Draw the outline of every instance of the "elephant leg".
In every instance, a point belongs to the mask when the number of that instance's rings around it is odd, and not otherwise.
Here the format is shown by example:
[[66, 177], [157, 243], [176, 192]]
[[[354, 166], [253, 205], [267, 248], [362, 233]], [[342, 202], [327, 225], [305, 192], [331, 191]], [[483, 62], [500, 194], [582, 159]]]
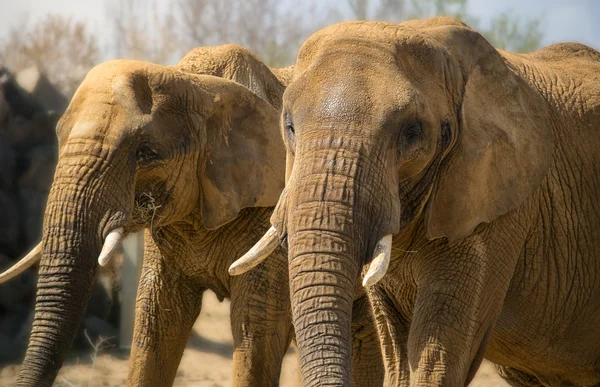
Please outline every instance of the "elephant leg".
[[353, 306], [352, 329], [352, 381], [354, 386], [383, 386], [385, 375], [385, 371], [382, 358], [380, 341], [368, 297], [362, 296], [354, 302]]
[[127, 386], [163, 387], [172, 385], [182, 356], [193, 326], [200, 311], [203, 290], [197, 287], [186, 277], [180, 271], [173, 262], [166, 262], [152, 242], [148, 242], [150, 236], [146, 235], [144, 262], [139, 285], [136, 303], [136, 315]]
[[494, 364], [500, 376], [509, 384], [514, 387], [540, 387], [545, 386], [534, 376], [530, 375], [526, 373], [513, 368]]
[[512, 275], [506, 266], [506, 259], [493, 259], [485, 255], [486, 245], [482, 242], [477, 245], [466, 248], [457, 254], [446, 253], [431, 255], [429, 260], [422, 263], [417, 281], [417, 290], [408, 339], [408, 355], [411, 372], [411, 386], [465, 386], [471, 381], [480, 365], [495, 322], [501, 312], [504, 298]]
[[233, 385], [237, 387], [270, 386], [278, 386], [283, 358], [290, 344], [293, 334], [289, 301], [289, 289], [287, 279], [286, 268], [283, 264], [278, 272], [279, 266], [275, 264], [267, 270], [263, 268], [238, 277], [233, 277], [231, 283], [231, 322], [234, 345], [233, 361], [234, 365], [234, 378]]
[[372, 308], [381, 342], [381, 350], [384, 361], [387, 378], [387, 385], [391, 387], [402, 387], [410, 385], [410, 373], [408, 365], [408, 360], [407, 347], [409, 323], [402, 317], [385, 291], [380, 286], [372, 286], [367, 292]]

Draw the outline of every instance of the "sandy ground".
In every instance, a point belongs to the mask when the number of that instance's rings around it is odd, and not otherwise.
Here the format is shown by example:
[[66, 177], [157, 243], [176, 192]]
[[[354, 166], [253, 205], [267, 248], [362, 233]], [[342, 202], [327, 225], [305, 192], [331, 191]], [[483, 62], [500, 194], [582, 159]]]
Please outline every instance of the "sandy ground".
[[[223, 387], [232, 385], [232, 340], [229, 322], [229, 301], [219, 303], [213, 293], [206, 292], [203, 303], [203, 310], [195, 326], [178, 371], [174, 386]], [[111, 387], [124, 386], [127, 378], [128, 352], [114, 349], [100, 350], [94, 365], [88, 353], [71, 356], [59, 374], [55, 386], [68, 387]], [[292, 347], [285, 358], [281, 378], [281, 387], [300, 387], [296, 349]], [[497, 374], [490, 363], [484, 363], [470, 387], [504, 387], [508, 386]], [[19, 365], [9, 365], [0, 370], [0, 386], [14, 386], [19, 369]]]

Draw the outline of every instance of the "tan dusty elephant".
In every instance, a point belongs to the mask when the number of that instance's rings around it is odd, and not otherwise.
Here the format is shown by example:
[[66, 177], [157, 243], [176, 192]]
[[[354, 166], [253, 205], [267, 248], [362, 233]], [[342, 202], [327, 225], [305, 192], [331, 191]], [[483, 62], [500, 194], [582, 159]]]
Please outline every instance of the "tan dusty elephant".
[[[174, 68], [133, 61], [113, 61], [97, 66], [87, 75], [57, 127], [60, 155], [46, 211], [34, 325], [27, 353], [19, 377], [18, 386], [51, 386], [81, 321], [99, 261], [105, 265], [124, 235], [145, 228], [145, 253], [136, 307], [136, 319], [128, 386], [171, 386], [191, 329], [200, 311], [203, 291], [210, 288], [221, 298], [231, 298], [231, 323], [234, 342], [234, 386], [278, 386], [282, 359], [293, 336], [291, 321], [286, 253], [278, 250], [275, 265], [264, 265], [242, 277], [231, 278], [226, 269], [243, 252], [249, 249], [269, 227], [269, 217], [284, 185], [285, 151], [279, 132], [281, 98], [292, 69], [270, 69], [250, 52], [234, 44], [193, 50]], [[358, 301], [353, 326], [357, 385], [382, 386], [384, 373], [378, 337], [365, 296]], [[0, 280], [13, 276], [36, 259], [35, 252]]]
[[377, 319], [392, 386], [465, 386], [473, 377], [484, 357], [497, 364], [501, 373], [515, 386], [600, 385], [600, 195], [600, 52], [576, 43], [556, 44], [533, 53], [521, 55], [494, 49], [480, 34], [452, 18], [435, 18], [399, 24], [356, 22], [338, 24], [319, 31], [306, 41], [299, 52], [292, 81], [284, 94], [284, 127], [289, 179], [271, 221], [278, 237], [289, 245], [290, 293], [304, 386], [350, 386], [351, 314], [355, 287], [362, 273]]

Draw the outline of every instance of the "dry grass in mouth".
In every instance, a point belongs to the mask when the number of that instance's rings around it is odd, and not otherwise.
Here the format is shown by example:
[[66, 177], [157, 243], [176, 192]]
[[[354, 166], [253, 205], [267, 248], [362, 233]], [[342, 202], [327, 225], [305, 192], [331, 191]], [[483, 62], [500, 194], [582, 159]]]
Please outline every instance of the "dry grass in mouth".
[[159, 240], [164, 243], [169, 247], [172, 245], [164, 238], [161, 235], [160, 229], [155, 229], [154, 225], [156, 220], [161, 216], [157, 214], [157, 210], [162, 206], [158, 204], [156, 199], [151, 192], [145, 192], [137, 196], [135, 200], [132, 214], [134, 222], [145, 227], [148, 227], [155, 241]]
[[133, 219], [137, 222], [144, 224], [149, 224], [152, 234], [154, 230], [154, 221], [157, 216], [156, 214], [161, 205], [158, 205], [156, 200], [151, 192], [144, 192], [138, 196], [135, 200], [133, 210]]

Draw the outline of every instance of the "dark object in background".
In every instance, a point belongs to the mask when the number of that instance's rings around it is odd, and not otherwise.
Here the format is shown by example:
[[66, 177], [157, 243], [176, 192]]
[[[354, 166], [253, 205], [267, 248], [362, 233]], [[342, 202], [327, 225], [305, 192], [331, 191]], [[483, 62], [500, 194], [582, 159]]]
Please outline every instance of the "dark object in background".
[[16, 117], [20, 116], [30, 120], [36, 112], [43, 110], [41, 105], [28, 93], [19, 86], [14, 77], [6, 68], [0, 66], [0, 90], [12, 116]]
[[38, 68], [34, 66], [20, 71], [16, 76], [17, 84], [35, 100], [40, 104], [43, 110], [48, 111], [52, 111], [63, 112], [66, 108], [68, 104], [68, 99], [56, 88], [52, 84], [45, 74]]
[[[6, 270], [40, 241], [44, 211], [57, 160], [57, 144], [55, 129], [57, 122], [69, 102], [38, 68], [27, 68], [14, 76], [5, 68], [0, 65], [0, 272]], [[37, 278], [37, 264], [31, 269], [0, 286], [0, 363], [20, 360], [26, 348], [32, 320]], [[115, 286], [117, 282], [116, 265], [100, 271], [101, 280], [95, 284], [91, 302], [85, 316], [85, 322], [78, 333], [74, 347], [89, 349], [89, 344], [82, 331], [86, 328], [91, 339], [95, 340], [98, 335], [114, 337], [118, 329], [119, 302]]]

